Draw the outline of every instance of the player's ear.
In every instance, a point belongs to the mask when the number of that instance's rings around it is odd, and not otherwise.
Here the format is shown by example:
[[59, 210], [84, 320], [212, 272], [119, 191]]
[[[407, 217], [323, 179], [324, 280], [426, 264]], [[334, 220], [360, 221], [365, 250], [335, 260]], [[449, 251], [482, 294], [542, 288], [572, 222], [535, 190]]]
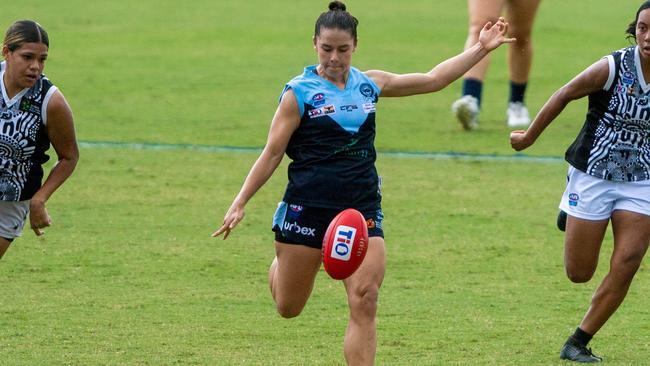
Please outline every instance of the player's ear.
[[317, 35], [313, 36], [313, 44], [315, 51], [317, 48], [317, 36], [315, 36]]

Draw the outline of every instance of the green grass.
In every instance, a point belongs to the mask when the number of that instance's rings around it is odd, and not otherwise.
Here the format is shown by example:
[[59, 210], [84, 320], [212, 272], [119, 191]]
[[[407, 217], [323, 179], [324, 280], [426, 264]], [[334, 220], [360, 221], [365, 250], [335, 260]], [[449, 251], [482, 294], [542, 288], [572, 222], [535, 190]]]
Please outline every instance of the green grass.
[[[255, 153], [212, 153], [187, 150], [137, 150], [116, 147], [82, 149], [78, 170], [47, 205], [55, 223], [41, 239], [26, 230], [0, 263], [4, 286], [0, 300], [0, 363], [10, 365], [343, 365], [342, 338], [348, 312], [342, 285], [320, 272], [315, 290], [302, 316], [290, 321], [275, 314], [265, 274], [274, 254], [269, 222], [286, 183], [286, 161], [247, 207], [247, 216], [227, 242], [210, 238], [256, 157]], [[377, 365], [557, 365], [559, 348], [584, 314], [594, 289], [607, 270], [612, 236], [608, 233], [595, 279], [587, 285], [572, 285], [563, 274], [563, 235], [553, 227], [567, 167], [562, 163], [489, 162], [379, 156], [378, 168], [384, 179], [384, 207], [388, 265], [380, 299]], [[74, 110], [80, 140], [262, 147], [282, 84], [316, 60], [311, 44], [312, 23], [328, 2], [194, 1], [184, 4], [168, 1], [91, 3], [67, 0], [54, 2], [25, 1], [3, 9], [2, 29], [18, 18], [36, 18], [50, 32], [51, 48], [46, 73], [63, 91]], [[458, 0], [383, 2], [348, 1], [349, 10], [360, 19], [360, 45], [353, 61], [361, 69], [378, 68], [396, 72], [425, 71], [461, 50], [466, 30], [465, 3]], [[497, 50], [488, 76], [480, 131], [463, 134], [448, 109], [459, 93], [459, 82], [434, 95], [379, 101], [377, 148], [383, 150], [511, 154], [503, 118], [507, 89], [505, 50]], [[596, 0], [588, 2], [544, 0], [534, 32], [536, 53], [527, 100], [532, 111], [537, 111], [552, 92], [601, 56], [627, 44], [622, 34], [640, 2]], [[592, 342], [610, 365], [644, 364], [650, 355], [645, 297], [650, 287], [644, 262], [625, 303]], [[561, 156], [582, 125], [586, 106], [582, 101], [571, 104], [527, 154]]]

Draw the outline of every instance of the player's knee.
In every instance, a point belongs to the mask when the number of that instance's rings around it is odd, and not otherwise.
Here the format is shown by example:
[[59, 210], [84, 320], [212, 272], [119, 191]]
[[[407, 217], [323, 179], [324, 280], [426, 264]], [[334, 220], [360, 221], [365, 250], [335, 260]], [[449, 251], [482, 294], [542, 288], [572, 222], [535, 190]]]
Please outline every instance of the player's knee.
[[628, 277], [631, 279], [636, 273], [644, 257], [644, 253], [640, 252], [639, 253], [631, 252], [624, 255], [619, 256], [612, 261], [611, 268], [610, 270], [620, 274], [624, 277]]
[[480, 32], [488, 21], [490, 21], [494, 24], [498, 19], [485, 19], [481, 18], [483, 19], [473, 19], [470, 21], [469, 32], [470, 35], [475, 38], [478, 39]]
[[357, 290], [351, 292], [349, 300], [350, 307], [352, 312], [360, 314], [364, 314], [374, 316], [376, 312], [378, 299], [379, 295], [379, 290], [378, 286], [374, 285], [370, 285], [362, 287]]
[[594, 273], [595, 273], [595, 269], [591, 270], [592, 269], [586, 269], [588, 270], [582, 269], [573, 268], [566, 266], [566, 272], [567, 276], [571, 282], [576, 283], [583, 283], [587, 282], [592, 278]]
[[277, 311], [280, 316], [287, 319], [297, 317], [302, 311], [304, 307], [304, 305], [299, 305], [283, 303], [277, 303], [276, 308]]
[[511, 44], [511, 47], [516, 50], [520, 52], [525, 54], [526, 53], [530, 54], [532, 51], [532, 45], [530, 39], [531, 38], [519, 38], [517, 37], [515, 42]]

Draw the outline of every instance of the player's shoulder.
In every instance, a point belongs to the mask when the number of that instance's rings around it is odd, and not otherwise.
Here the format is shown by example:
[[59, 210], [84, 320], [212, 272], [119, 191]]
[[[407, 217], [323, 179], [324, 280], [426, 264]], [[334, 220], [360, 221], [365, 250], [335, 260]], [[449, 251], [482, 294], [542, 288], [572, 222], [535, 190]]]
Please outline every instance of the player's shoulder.
[[605, 57], [610, 56], [619, 59], [626, 57], [626, 56], [633, 57], [635, 48], [637, 46], [633, 45], [631, 46], [623, 47], [623, 48], [616, 50], [612, 51], [610, 54], [605, 56]]

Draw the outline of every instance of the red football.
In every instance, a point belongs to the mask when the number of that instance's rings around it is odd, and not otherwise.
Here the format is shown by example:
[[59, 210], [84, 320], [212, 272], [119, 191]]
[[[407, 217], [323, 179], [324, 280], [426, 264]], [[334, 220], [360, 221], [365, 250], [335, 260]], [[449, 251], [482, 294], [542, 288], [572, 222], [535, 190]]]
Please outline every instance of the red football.
[[360, 266], [366, 254], [368, 245], [368, 233], [367, 224], [362, 214], [355, 209], [349, 208], [339, 213], [330, 223], [323, 239], [322, 253], [324, 268], [327, 273], [334, 279], [341, 280], [346, 278], [353, 274]]

